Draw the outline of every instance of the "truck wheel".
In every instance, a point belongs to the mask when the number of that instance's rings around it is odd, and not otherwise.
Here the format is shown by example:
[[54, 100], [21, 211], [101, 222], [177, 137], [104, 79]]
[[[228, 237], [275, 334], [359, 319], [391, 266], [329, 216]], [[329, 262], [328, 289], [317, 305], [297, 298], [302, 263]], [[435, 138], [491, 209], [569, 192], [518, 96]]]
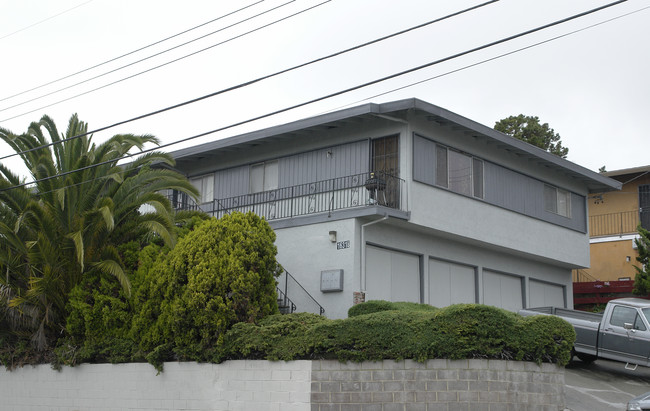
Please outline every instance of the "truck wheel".
[[596, 356], [588, 354], [582, 353], [576, 353], [576, 356], [583, 362], [588, 364], [594, 362], [597, 358]]

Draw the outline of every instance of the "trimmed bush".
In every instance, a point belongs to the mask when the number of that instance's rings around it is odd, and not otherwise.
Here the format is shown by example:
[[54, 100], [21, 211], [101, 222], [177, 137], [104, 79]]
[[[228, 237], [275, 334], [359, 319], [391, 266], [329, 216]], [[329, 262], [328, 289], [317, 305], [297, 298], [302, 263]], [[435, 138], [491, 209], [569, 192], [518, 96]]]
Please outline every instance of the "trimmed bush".
[[286, 315], [278, 314], [266, 317], [257, 324], [249, 323], [238, 323], [228, 332], [221, 360], [236, 358], [279, 360], [291, 360], [295, 358], [303, 358], [313, 352], [315, 343], [309, 333], [314, 326], [329, 321], [324, 317], [309, 313], [297, 313]]
[[352, 317], [384, 311], [398, 310], [403, 311], [407, 310], [428, 311], [434, 311], [438, 308], [429, 305], [410, 302], [391, 302], [383, 300], [369, 300], [369, 301], [352, 306], [348, 311], [348, 317]]
[[278, 313], [275, 277], [281, 272], [275, 257], [278, 252], [274, 244], [275, 235], [268, 223], [255, 214], [234, 213], [218, 219], [206, 220], [179, 241], [175, 248], [157, 260], [144, 272], [138, 274], [140, 284], [135, 296], [136, 314], [133, 321], [132, 338], [139, 343], [140, 349], [154, 365], [159, 366], [163, 361], [175, 359], [202, 361], [211, 361], [215, 359], [226, 331], [235, 323], [256, 321], [268, 315]]
[[[412, 359], [423, 361], [433, 358], [484, 358], [509, 359], [556, 363], [563, 365], [568, 363], [575, 338], [575, 334], [571, 325], [558, 317], [525, 317], [494, 307], [475, 304], [457, 304], [437, 310], [422, 310], [407, 306], [402, 309], [385, 309], [361, 315], [357, 313], [344, 320], [305, 320], [313, 317], [293, 317], [301, 314], [293, 314], [282, 317], [265, 319], [258, 324], [236, 325], [227, 335], [222, 359], [251, 358], [275, 360], [334, 358], [343, 361], [375, 361], [385, 359]], [[372, 302], [371, 309], [389, 307], [381, 302]]]

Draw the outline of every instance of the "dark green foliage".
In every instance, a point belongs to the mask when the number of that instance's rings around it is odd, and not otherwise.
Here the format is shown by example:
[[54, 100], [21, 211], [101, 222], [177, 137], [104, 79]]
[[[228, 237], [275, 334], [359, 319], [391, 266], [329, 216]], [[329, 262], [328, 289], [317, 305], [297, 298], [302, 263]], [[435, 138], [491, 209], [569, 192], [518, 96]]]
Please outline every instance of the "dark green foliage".
[[650, 294], [650, 232], [639, 225], [638, 230], [640, 238], [634, 240], [637, 246], [638, 256], [636, 259], [641, 265], [641, 267], [635, 266], [637, 273], [635, 277], [634, 288], [634, 294], [646, 296], [646, 295]]
[[[432, 358], [487, 358], [525, 360], [539, 362], [553, 362], [562, 365], [568, 363], [575, 338], [575, 333], [571, 325], [558, 317], [543, 316], [525, 317], [494, 307], [474, 304], [459, 304], [437, 310], [410, 309], [418, 305], [406, 305], [406, 309], [386, 309], [366, 314], [357, 313], [344, 320], [317, 320], [312, 317], [298, 317], [294, 314], [281, 317], [270, 317], [257, 324], [236, 325], [227, 335], [221, 359], [248, 358], [257, 358], [277, 360], [324, 358], [334, 358], [344, 361], [374, 361], [384, 359], [414, 359], [420, 361]], [[379, 302], [372, 302], [371, 307], [389, 307]]]
[[232, 357], [252, 359], [289, 360], [299, 357], [307, 356], [313, 350], [315, 343], [312, 338], [306, 338], [309, 332], [315, 325], [329, 321], [324, 317], [309, 313], [297, 313], [288, 315], [279, 314], [266, 317], [257, 324], [251, 323], [236, 323], [229, 332], [222, 355], [229, 353], [237, 353]]
[[133, 313], [129, 300], [116, 279], [96, 274], [86, 276], [79, 285], [72, 290], [69, 297], [68, 310], [69, 314], [66, 320], [67, 338], [60, 340], [56, 350], [58, 361], [65, 365], [72, 365], [83, 362], [106, 362], [117, 363], [130, 361], [137, 351], [137, 346], [129, 336], [130, 326]]
[[432, 326], [431, 351], [437, 357], [456, 358], [472, 358], [479, 357], [498, 358], [504, 355], [505, 348], [517, 318], [515, 314], [492, 306], [472, 304], [458, 304], [440, 309], [435, 315]]
[[514, 332], [508, 343], [508, 348], [512, 351], [514, 359], [539, 362], [555, 362], [561, 365], [567, 364], [571, 358], [571, 353], [576, 336], [574, 328], [567, 322], [559, 317], [539, 315], [539, 316], [522, 317], [518, 318]]
[[366, 302], [352, 306], [348, 311], [348, 317], [351, 317], [368, 314], [377, 312], [395, 310], [409, 310], [432, 311], [438, 309], [430, 305], [408, 302], [391, 302], [383, 300], [370, 300]]
[[267, 222], [254, 214], [233, 213], [218, 220], [212, 219], [205, 221], [178, 242], [175, 248], [152, 263], [143, 263], [145, 267], [137, 273], [139, 286], [136, 292], [134, 302], [136, 309], [131, 332], [132, 339], [139, 342], [141, 351], [157, 362], [174, 359], [205, 361], [214, 360], [223, 341], [224, 333], [236, 322], [252, 322], [278, 312], [275, 277], [281, 272], [276, 260], [275, 235]]
[[521, 114], [517, 116], [513, 116], [500, 120], [495, 124], [494, 129], [543, 149], [562, 158], [566, 158], [568, 154], [569, 149], [562, 146], [560, 135], [551, 128], [548, 123], [540, 124], [540, 119], [536, 116], [525, 116]]
[[[158, 237], [171, 247], [174, 243], [174, 213], [169, 202], [162, 192], [173, 189], [197, 198], [199, 194], [184, 175], [163, 167], [151, 168], [153, 164], [173, 166], [174, 160], [167, 154], [153, 151], [133, 158], [134, 152], [150, 144], [158, 144], [158, 140], [150, 135], [118, 134], [99, 144], [94, 144], [86, 123], [73, 114], [65, 131], [60, 133], [52, 118], [44, 116], [37, 122], [32, 122], [25, 133], [19, 135], [0, 127], [0, 139], [19, 155], [34, 185], [22, 186], [23, 179], [0, 163], [0, 295], [0, 334], [12, 333], [13, 338], [27, 339], [35, 351], [52, 351], [64, 334], [70, 293], [85, 281], [87, 286], [100, 276], [116, 278], [127, 296], [132, 288], [127, 273], [135, 262], [135, 247], [125, 244], [146, 237]], [[140, 212], [145, 205], [151, 208], [151, 212]], [[129, 157], [129, 164], [117, 164]], [[35, 354], [29, 358], [46, 355]]]

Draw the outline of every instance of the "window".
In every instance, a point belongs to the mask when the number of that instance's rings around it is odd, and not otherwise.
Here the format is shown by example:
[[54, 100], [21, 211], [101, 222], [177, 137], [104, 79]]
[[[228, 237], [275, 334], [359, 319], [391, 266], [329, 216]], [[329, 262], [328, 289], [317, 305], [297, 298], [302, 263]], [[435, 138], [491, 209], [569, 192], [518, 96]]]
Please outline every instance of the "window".
[[255, 193], [277, 189], [278, 187], [278, 161], [276, 160], [252, 165], [250, 169], [250, 193]]
[[626, 323], [632, 324], [634, 330], [638, 330], [645, 331], [646, 329], [641, 318], [637, 313], [636, 309], [629, 307], [620, 306], [616, 306], [613, 311], [610, 321], [611, 325], [622, 327], [624, 327]]
[[398, 144], [399, 140], [397, 135], [387, 137], [379, 138], [372, 140], [372, 171], [393, 176], [399, 176], [398, 159]]
[[452, 191], [469, 196], [480, 198], [484, 198], [483, 161], [479, 159], [466, 154], [438, 145], [436, 147], [436, 185], [447, 188]]
[[214, 174], [207, 175], [190, 179], [190, 183], [199, 191], [201, 196], [200, 199], [201, 203], [212, 202], [214, 199]]
[[544, 194], [545, 210], [566, 217], [571, 217], [571, 196], [570, 192], [548, 185], [544, 185]]

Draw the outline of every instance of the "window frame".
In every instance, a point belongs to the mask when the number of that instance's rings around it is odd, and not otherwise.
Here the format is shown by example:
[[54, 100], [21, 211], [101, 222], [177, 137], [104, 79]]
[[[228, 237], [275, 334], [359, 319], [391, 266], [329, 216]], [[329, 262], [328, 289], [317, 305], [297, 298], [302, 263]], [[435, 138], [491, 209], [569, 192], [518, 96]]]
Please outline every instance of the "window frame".
[[[279, 189], [279, 162], [277, 159], [251, 164], [249, 167], [249, 194], [255, 194]], [[254, 189], [254, 174], [252, 170], [261, 168], [262, 173], [261, 174], [262, 179], [261, 184], [261, 190]], [[255, 182], [256, 184], [260, 182]]]
[[[570, 191], [554, 186], [550, 184], [544, 183], [544, 207], [545, 211], [567, 218], [572, 218], [572, 203], [571, 198], [572, 196]], [[552, 199], [546, 196], [552, 194]], [[564, 201], [561, 200], [563, 196]]]
[[[215, 196], [214, 192], [215, 186], [215, 177], [214, 173], [211, 173], [190, 178], [190, 182], [200, 193], [200, 204], [210, 203], [215, 200]], [[204, 190], [209, 186], [210, 190]], [[212, 195], [208, 196], [210, 192]]]
[[[438, 187], [444, 188], [452, 192], [481, 200], [485, 199], [485, 164], [483, 159], [462, 151], [435, 142], [435, 159], [436, 163], [434, 168], [435, 172], [434, 184]], [[450, 168], [450, 152], [457, 156], [461, 156], [468, 159], [470, 170], [468, 174], [469, 181], [451, 184], [452, 172]], [[469, 192], [453, 188], [462, 185], [467, 185]], [[442, 160], [444, 160], [444, 166], [440, 165]], [[444, 179], [441, 173], [444, 172]]]

